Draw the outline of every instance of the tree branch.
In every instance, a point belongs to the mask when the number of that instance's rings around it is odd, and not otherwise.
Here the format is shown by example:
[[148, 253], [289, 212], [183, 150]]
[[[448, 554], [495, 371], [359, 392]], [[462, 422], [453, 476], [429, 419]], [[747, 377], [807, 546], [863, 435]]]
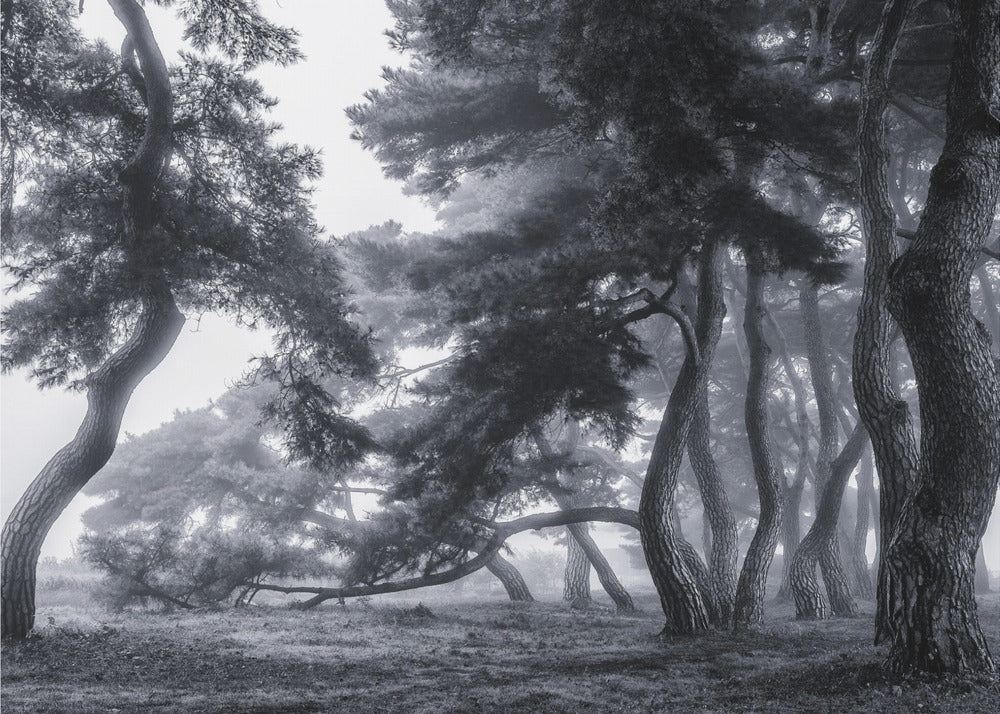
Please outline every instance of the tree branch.
[[483, 543], [479, 552], [475, 557], [447, 571], [399, 581], [367, 585], [359, 585], [336, 588], [317, 586], [286, 586], [246, 582], [244, 586], [257, 590], [266, 590], [287, 594], [306, 593], [315, 596], [295, 606], [302, 609], [309, 609], [329, 599], [341, 599], [404, 591], [453, 582], [482, 568], [498, 553], [507, 539], [520, 532], [592, 521], [617, 523], [639, 529], [638, 512], [627, 509], [615, 507], [588, 507], [548, 513], [535, 514], [504, 522], [487, 524], [495, 531], [494, 536]]

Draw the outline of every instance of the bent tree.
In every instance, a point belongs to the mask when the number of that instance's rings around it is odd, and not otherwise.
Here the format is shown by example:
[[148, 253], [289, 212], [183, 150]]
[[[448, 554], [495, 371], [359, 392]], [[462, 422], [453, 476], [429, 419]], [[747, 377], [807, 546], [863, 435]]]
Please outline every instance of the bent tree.
[[[130, 393], [168, 352], [184, 322], [183, 312], [223, 311], [244, 324], [269, 326], [276, 331], [276, 354], [261, 361], [261, 374], [280, 383], [272, 413], [309, 415], [288, 421], [285, 435], [310, 458], [319, 459], [365, 436], [345, 420], [328, 415], [332, 400], [318, 385], [319, 376], [333, 372], [367, 374], [374, 368], [367, 338], [349, 322], [339, 264], [314, 221], [307, 182], [319, 174], [316, 152], [274, 142], [278, 127], [262, 119], [273, 102], [246, 73], [262, 61], [291, 62], [299, 57], [292, 32], [270, 24], [245, 2], [237, 14], [228, 3], [177, 2], [181, 16], [200, 20], [186, 31], [195, 47], [219, 47], [222, 56], [186, 53], [178, 66], [168, 68], [141, 5], [134, 0], [108, 0], [127, 33], [119, 55], [84, 39], [73, 23], [76, 4], [61, 0], [3, 5], [3, 155], [11, 175], [4, 178], [4, 259], [22, 296], [4, 311], [4, 371], [24, 367], [41, 386], [65, 385], [87, 392], [88, 412], [74, 439], [51, 459], [15, 506], [3, 530], [2, 636], [23, 639], [33, 627], [35, 571], [41, 543], [60, 512], [112, 455]], [[322, 439], [306, 440], [304, 430], [322, 413], [333, 427]]]
[[[986, 328], [973, 316], [969, 282], [993, 220], [1000, 183], [1000, 1], [957, 0], [951, 7], [955, 35], [947, 107], [947, 133], [941, 156], [932, 171], [925, 208], [911, 246], [889, 265], [887, 247], [894, 239], [895, 217], [886, 196], [886, 152], [882, 115], [897, 41], [914, 2], [896, 0], [886, 5], [862, 87], [861, 152], [862, 203], [868, 240], [882, 250], [871, 270], [881, 272], [879, 285], [869, 285], [866, 275], [866, 293], [875, 288], [900, 326], [913, 363], [919, 395], [921, 428], [919, 460], [895, 464], [875, 449], [884, 491], [903, 495], [894, 518], [883, 520], [889, 533], [879, 585], [883, 622], [890, 643], [889, 666], [898, 671], [993, 671], [995, 667], [977, 618], [974, 590], [975, 555], [993, 504], [1000, 475], [1000, 379]], [[887, 434], [864, 408], [862, 414], [876, 442], [888, 435], [911, 454], [907, 413], [897, 410], [905, 426]]]
[[890, 663], [897, 670], [915, 669], [937, 671], [990, 670], [995, 668], [978, 622], [974, 592], [975, 557], [995, 500], [1000, 471], [1000, 379], [988, 332], [973, 314], [969, 282], [993, 221], [1000, 187], [1000, 0], [963, 1], [952, 4], [956, 36], [947, 103], [947, 134], [942, 153], [931, 174], [926, 205], [912, 245], [891, 265], [888, 308], [901, 327], [913, 364], [920, 398], [920, 467], [917, 480], [894, 526], [885, 560], [889, 575]]

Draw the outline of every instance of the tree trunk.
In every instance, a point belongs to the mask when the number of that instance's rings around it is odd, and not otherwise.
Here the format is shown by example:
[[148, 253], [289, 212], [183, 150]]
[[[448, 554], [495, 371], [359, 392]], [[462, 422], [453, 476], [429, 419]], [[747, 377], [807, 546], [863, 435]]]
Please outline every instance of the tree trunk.
[[801, 619], [826, 618], [829, 614], [827, 603], [819, 589], [815, 574], [816, 565], [827, 559], [824, 578], [833, 611], [836, 615], [849, 616], [855, 614], [856, 608], [850, 594], [850, 589], [838, 557], [839, 547], [836, 530], [844, 488], [854, 467], [864, 452], [868, 437], [863, 425], [858, 424], [841, 453], [833, 463], [827, 484], [821, 497], [815, 520], [796, 552], [791, 568], [792, 589], [796, 605], [796, 618]]
[[874, 595], [874, 589], [870, 574], [870, 570], [866, 555], [873, 487], [874, 478], [872, 457], [869, 453], [863, 460], [857, 476], [858, 487], [857, 508], [854, 533], [851, 544], [851, 568], [853, 576], [853, 588], [859, 597], [870, 600]]
[[993, 671], [995, 667], [978, 621], [974, 591], [975, 557], [995, 499], [1000, 472], [1000, 374], [992, 355], [989, 333], [973, 314], [969, 282], [994, 218], [1000, 185], [1000, 0], [958, 0], [950, 5], [956, 31], [947, 104], [947, 134], [942, 153], [931, 174], [926, 204], [912, 244], [891, 266], [889, 309], [901, 327], [912, 360], [920, 400], [921, 458], [918, 481], [894, 524], [885, 559], [890, 576], [890, 666], [897, 671]]
[[165, 357], [180, 331], [184, 319], [164, 286], [162, 295], [144, 300], [144, 307], [130, 339], [86, 380], [88, 407], [84, 420], [72, 441], [57, 452], [36, 477], [14, 507], [3, 528], [2, 545], [2, 637], [24, 639], [34, 625], [36, 565], [41, 548], [51, 526], [69, 503], [90, 479], [109, 459], [115, 448], [125, 408], [135, 387]]
[[891, 525], [895, 522], [907, 494], [916, 480], [919, 458], [908, 404], [898, 396], [892, 377], [891, 321], [887, 309], [889, 269], [898, 252], [896, 236], [896, 216], [889, 197], [888, 182], [889, 152], [886, 139], [885, 113], [889, 99], [889, 77], [903, 25], [916, 0], [890, 0], [885, 7], [866, 65], [860, 91], [859, 140], [859, 185], [861, 216], [866, 243], [864, 282], [853, 349], [853, 386], [860, 416], [870, 434], [880, 486], [879, 520], [882, 525], [879, 546], [881, 555], [877, 587], [876, 642], [882, 641], [889, 633], [889, 575], [884, 558]]
[[[632, 598], [616, 576], [612, 568], [589, 533], [586, 524], [575, 524], [568, 526], [571, 535], [571, 541], [577, 543], [587, 560], [589, 565], [593, 567], [603, 588], [615, 604], [616, 608], [619, 612], [630, 612], [636, 610]], [[589, 567], [588, 569], [588, 598], [589, 596]]]
[[[840, 546], [837, 529], [843, 492], [857, 458], [834, 477], [832, 464], [838, 445], [838, 425], [831, 367], [823, 333], [816, 284], [806, 283], [799, 292], [806, 351], [820, 422], [820, 442], [816, 463], [814, 483], [816, 491], [816, 517], [809, 531], [797, 549], [790, 568], [790, 579], [796, 607], [796, 616], [800, 619], [824, 618], [828, 615], [827, 604], [819, 590], [815, 573], [816, 564], [820, 565], [831, 605], [837, 615], [853, 615], [856, 611], [840, 556]], [[860, 426], [855, 429], [861, 444], [856, 450], [859, 458], [867, 437]], [[854, 454], [846, 446], [841, 456]]]
[[710, 415], [708, 399], [708, 385], [706, 380], [696, 397], [697, 402], [687, 445], [689, 460], [696, 477], [705, 514], [711, 530], [711, 547], [706, 553], [714, 599], [719, 610], [720, 625], [727, 626], [731, 619], [736, 588], [737, 548], [737, 526], [721, 475], [710, 448]]
[[567, 560], [564, 575], [564, 584], [563, 599], [575, 604], [589, 603], [591, 599], [590, 584], [590, 563], [583, 549], [577, 540], [571, 533], [567, 533]]
[[801, 503], [804, 486], [804, 481], [797, 478], [794, 483], [788, 484], [786, 479], [782, 486], [782, 515], [781, 540], [783, 551], [782, 581], [776, 599], [783, 602], [792, 599], [792, 590], [790, 576], [791, 564], [801, 539]]
[[725, 308], [722, 295], [719, 245], [710, 240], [703, 247], [700, 255], [698, 317], [693, 345], [690, 336], [686, 337], [688, 352], [670, 396], [653, 448], [639, 504], [640, 530], [644, 554], [666, 618], [663, 634], [692, 633], [708, 630], [710, 623], [709, 610], [693, 576], [680, 551], [670, 518], [676, 489], [677, 476], [696, 406], [698, 393], [707, 375], [721, 331]]
[[525, 601], [530, 602], [535, 601], [529, 589], [520, 572], [512, 563], [505, 559], [499, 553], [486, 564], [487, 569], [501, 582], [508, 596], [511, 601]]
[[764, 283], [765, 273], [761, 258], [752, 251], [747, 251], [747, 290], [744, 325], [749, 352], [749, 371], [745, 409], [745, 420], [760, 504], [760, 516], [755, 533], [747, 552], [738, 582], [734, 611], [734, 626], [738, 629], [758, 627], [763, 624], [763, 607], [767, 573], [774, 554], [781, 525], [782, 507], [779, 475], [772, 453], [768, 416], [769, 377], [771, 350], [764, 336], [763, 323], [766, 311], [764, 299]]
[[784, 372], [792, 389], [795, 408], [795, 422], [793, 426], [786, 412], [785, 417], [793, 434], [798, 452], [794, 479], [790, 484], [784, 473], [784, 467], [779, 465], [782, 500], [782, 518], [781, 539], [783, 551], [781, 584], [776, 599], [783, 602], [792, 598], [790, 575], [791, 563], [801, 538], [801, 502], [805, 483], [810, 472], [810, 435], [811, 425], [808, 415], [806, 390], [792, 360], [783, 331], [768, 311], [765, 316], [773, 331]]
[[[604, 589], [615, 604], [618, 611], [634, 611], [634, 604], [630, 595], [618, 579], [610, 565], [589, 533], [589, 527], [584, 523], [569, 525], [567, 529], [569, 533], [569, 550], [565, 578], [564, 599], [574, 601], [580, 597], [573, 593], [586, 592], [585, 599], [590, 600], [589, 577], [590, 566], [593, 566]], [[561, 510], [570, 510], [575, 507], [574, 498], [558, 488], [549, 488], [550, 494]], [[543, 458], [550, 459], [555, 458], [555, 452], [539, 430], [532, 434]], [[579, 553], [574, 553], [578, 547], [586, 561], [585, 569], [579, 563]], [[582, 574], [575, 572], [582, 569], [586, 570]]]
[[133, 0], [109, 0], [113, 10], [127, 32], [122, 58], [127, 67], [134, 67], [136, 54], [139, 58], [147, 116], [144, 135], [136, 151], [119, 175], [123, 197], [121, 249], [128, 255], [133, 269], [139, 313], [130, 338], [85, 380], [89, 408], [75, 438], [56, 453], [30, 485], [10, 513], [2, 532], [2, 584], [0, 590], [2, 613], [2, 638], [24, 639], [34, 625], [36, 568], [40, 549], [51, 526], [71, 500], [110, 457], [115, 448], [125, 407], [135, 387], [167, 355], [185, 320], [176, 305], [150, 245], [154, 223], [153, 190], [169, 154], [172, 137], [172, 95], [166, 65], [141, 5]]
[[[838, 431], [837, 404], [833, 383], [833, 373], [829, 354], [824, 337], [818, 297], [818, 286], [811, 282], [803, 285], [800, 291], [800, 301], [804, 332], [804, 340], [819, 418], [820, 440], [815, 471], [814, 490], [817, 514], [823, 506], [821, 501], [826, 491], [826, 485], [831, 477], [833, 460], [839, 445]], [[856, 611], [845, 571], [837, 525], [843, 492], [850, 474], [848, 472], [840, 486], [840, 494], [836, 496], [837, 511], [832, 526], [825, 535], [828, 542], [820, 546], [818, 561], [834, 614], [846, 616], [853, 615]]]

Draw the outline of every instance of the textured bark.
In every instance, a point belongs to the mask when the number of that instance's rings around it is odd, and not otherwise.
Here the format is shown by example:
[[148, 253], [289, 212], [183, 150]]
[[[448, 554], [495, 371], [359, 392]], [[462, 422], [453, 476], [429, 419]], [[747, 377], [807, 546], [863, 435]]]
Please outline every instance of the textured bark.
[[49, 529], [72, 499], [109, 459], [115, 448], [124, 411], [132, 392], [142, 379], [165, 357], [179, 333], [184, 320], [166, 291], [159, 296], [146, 298], [140, 318], [129, 340], [96, 371], [87, 378], [88, 407], [84, 420], [72, 441], [57, 452], [41, 471], [15, 505], [4, 526], [2, 540], [2, 637], [23, 639], [33, 628], [36, 569], [39, 553]]
[[184, 320], [154, 259], [151, 245], [154, 221], [153, 188], [168, 157], [172, 133], [172, 97], [166, 65], [141, 6], [133, 0], [110, 0], [111, 6], [128, 33], [123, 48], [123, 62], [127, 68], [134, 65], [136, 55], [141, 67], [142, 95], [148, 110], [144, 136], [137, 150], [120, 174], [123, 198], [122, 213], [123, 223], [122, 246], [136, 275], [136, 298], [141, 308], [129, 339], [85, 380], [88, 406], [84, 420], [72, 441], [57, 452], [29, 486], [8, 517], [2, 533], [2, 587], [2, 638], [23, 639], [34, 625], [36, 568], [40, 549], [51, 526], [71, 500], [110, 457], [114, 450], [126, 404], [136, 386], [165, 357], [178, 335]]
[[590, 584], [590, 563], [584, 550], [573, 535], [568, 533], [567, 542], [567, 560], [564, 575], [564, 582], [563, 599], [574, 604], [591, 601]]
[[[592, 565], [603, 588], [615, 604], [619, 611], [634, 611], [634, 604], [630, 595], [618, 579], [610, 565], [589, 533], [589, 529], [586, 524], [578, 523], [567, 526], [570, 538], [567, 566], [564, 581], [564, 599], [574, 601], [582, 597], [590, 600], [589, 571]], [[573, 497], [560, 489], [550, 488], [550, 494], [561, 510], [572, 510], [578, 505]], [[542, 456], [547, 459], [554, 459], [556, 455], [550, 444], [537, 429], [533, 437]], [[585, 566], [580, 560], [580, 552], [586, 561]]]
[[830, 476], [820, 500], [816, 518], [796, 552], [791, 568], [792, 589], [796, 607], [796, 617], [800, 619], [826, 618], [830, 613], [827, 602], [820, 591], [815, 576], [816, 566], [828, 558], [824, 571], [824, 579], [834, 614], [848, 616], [855, 614], [856, 610], [844, 572], [833, 548], [839, 548], [836, 537], [836, 530], [844, 489], [851, 473], [862, 455], [868, 442], [868, 434], [860, 423], [832, 465]]
[[[856, 611], [840, 556], [840, 546], [837, 529], [843, 493], [853, 465], [833, 476], [833, 459], [838, 446], [837, 404], [833, 386], [832, 371], [823, 333], [816, 284], [805, 284], [799, 292], [807, 357], [819, 416], [820, 430], [820, 443], [816, 461], [814, 484], [816, 491], [816, 519], [794, 555], [790, 569], [790, 578], [798, 619], [823, 618], [828, 615], [827, 602], [820, 594], [814, 569], [819, 564], [834, 613], [840, 615], [853, 615]], [[854, 430], [860, 435], [864, 431], [860, 426]], [[843, 455], [849, 452], [846, 446]]]
[[677, 484], [677, 476], [696, 406], [698, 393], [707, 375], [721, 331], [725, 308], [722, 295], [719, 246], [713, 242], [704, 244], [700, 257], [698, 315], [696, 330], [696, 345], [688, 344], [688, 353], [670, 395], [663, 419], [655, 439], [639, 503], [640, 532], [644, 553], [666, 619], [663, 634], [692, 633], [708, 630], [710, 623], [710, 613], [693, 575], [680, 550], [670, 518]]
[[731, 619], [736, 588], [737, 548], [737, 526], [721, 475], [710, 448], [710, 415], [708, 399], [708, 385], [706, 380], [696, 397], [697, 402], [687, 445], [688, 456], [698, 484], [705, 515], [711, 531], [711, 546], [706, 552], [713, 596], [719, 611], [720, 624], [727, 625]]
[[871, 509], [870, 506], [874, 490], [874, 478], [872, 458], [870, 454], [863, 459], [857, 477], [858, 489], [855, 527], [851, 544], [851, 553], [850, 564], [852, 576], [852, 590], [861, 598], [870, 599], [875, 595], [866, 553]]
[[995, 500], [1000, 473], [1000, 374], [993, 358], [989, 333], [973, 314], [969, 282], [992, 223], [1000, 189], [1000, 0], [957, 0], [951, 4], [955, 35], [947, 108], [947, 134], [942, 153], [931, 174], [926, 204], [912, 244], [891, 267], [889, 309], [901, 327], [912, 361], [919, 395], [921, 428], [919, 477], [894, 525], [884, 559], [889, 572], [890, 666], [897, 671], [992, 671], [996, 669], [978, 621], [974, 591], [975, 557]]
[[[892, 377], [891, 321], [886, 307], [889, 269], [898, 252], [896, 237], [896, 215], [889, 198], [888, 179], [889, 152], [886, 137], [885, 113], [889, 100], [889, 77], [903, 25], [916, 0], [890, 0], [886, 5], [870, 51], [861, 85], [858, 138], [859, 152], [859, 188], [862, 223], [866, 242], [864, 282], [853, 349], [853, 386], [860, 416], [870, 434], [880, 485], [879, 521], [884, 524], [880, 536], [880, 552], [885, 553], [890, 529], [901, 510], [903, 501], [916, 479], [919, 457], [908, 405], [897, 394]], [[881, 557], [877, 588], [876, 642], [883, 641], [890, 627], [888, 612], [889, 574]]]
[[602, 587], [615, 604], [616, 608], [619, 612], [630, 612], [635, 610], [634, 603], [630, 595], [615, 574], [611, 566], [589, 533], [585, 524], [573, 524], [568, 527], [574, 541], [578, 543], [585, 556], [597, 575]]
[[511, 601], [525, 601], [530, 602], [534, 600], [527, 585], [518, 569], [510, 562], [497, 553], [486, 565], [487, 569], [500, 581]]
[[764, 336], [764, 320], [766, 309], [764, 298], [764, 282], [765, 274], [760, 257], [748, 250], [747, 255], [747, 283], [744, 325], [749, 354], [749, 371], [745, 409], [745, 420], [760, 504], [760, 517], [752, 540], [747, 552], [738, 582], [733, 621], [734, 626], [739, 629], [758, 627], [763, 624], [763, 606], [767, 573], [773, 557], [779, 534], [783, 507], [780, 488], [780, 476], [773, 457], [768, 416], [769, 377], [771, 357], [771, 350]]

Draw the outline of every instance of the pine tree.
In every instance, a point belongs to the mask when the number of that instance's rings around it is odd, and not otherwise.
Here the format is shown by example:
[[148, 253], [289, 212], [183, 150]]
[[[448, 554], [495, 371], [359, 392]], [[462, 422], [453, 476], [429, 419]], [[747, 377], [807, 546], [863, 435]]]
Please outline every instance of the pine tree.
[[319, 386], [321, 376], [332, 373], [371, 374], [374, 366], [366, 335], [346, 319], [351, 310], [333, 246], [322, 240], [311, 211], [308, 182], [321, 171], [316, 152], [276, 141], [278, 126], [264, 118], [275, 103], [247, 73], [262, 61], [285, 63], [298, 59], [294, 33], [265, 21], [253, 4], [194, 0], [176, 3], [195, 51], [182, 54], [179, 66], [167, 67], [141, 5], [133, 0], [109, 0], [127, 35], [120, 57], [101, 44], [85, 41], [73, 24], [74, 7], [63, 0], [3, 5], [3, 155], [9, 172], [4, 187], [5, 261], [23, 295], [4, 311], [4, 369], [26, 368], [41, 386], [65, 385], [88, 393], [88, 413], [75, 438], [48, 463], [12, 511], [3, 531], [3, 637], [24, 638], [33, 625], [35, 564], [46, 533], [63, 508], [112, 455], [125, 406], [133, 389], [170, 350], [188, 312], [221, 311], [248, 326], [266, 325], [276, 330], [275, 353], [259, 364], [258, 374], [281, 385], [270, 411], [287, 418], [289, 445], [317, 463], [338, 458], [351, 443], [363, 450], [366, 436], [333, 412], [334, 402]]

